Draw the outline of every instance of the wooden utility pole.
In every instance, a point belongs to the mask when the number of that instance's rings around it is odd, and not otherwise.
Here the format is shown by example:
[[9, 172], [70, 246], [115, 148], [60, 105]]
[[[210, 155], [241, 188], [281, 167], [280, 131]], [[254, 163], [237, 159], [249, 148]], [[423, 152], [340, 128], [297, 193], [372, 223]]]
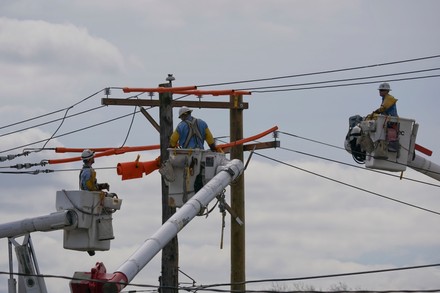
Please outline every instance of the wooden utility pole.
[[[246, 278], [245, 273], [245, 208], [244, 173], [231, 184], [231, 209], [243, 223], [241, 226], [236, 220], [231, 217], [231, 292], [245, 292], [246, 288], [245, 283]], [[235, 106], [230, 109], [230, 141], [236, 141], [243, 138], [243, 110], [241, 107], [243, 100], [242, 95], [230, 95], [230, 102]], [[231, 159], [238, 159], [243, 161], [244, 157], [242, 144], [234, 147], [232, 147], [230, 154]]]
[[[176, 235], [163, 249], [162, 254], [161, 272], [159, 293], [178, 293], [178, 274], [179, 260], [178, 239]], [[173, 131], [173, 116], [171, 103], [172, 101], [172, 93], [160, 93], [159, 96], [160, 107], [159, 105], [160, 127], [160, 149], [161, 161], [164, 162], [169, 159], [169, 154], [167, 150], [169, 146], [169, 139]], [[161, 179], [162, 193], [162, 223], [164, 223], [176, 212], [176, 208], [170, 207], [168, 203], [169, 192], [169, 188], [162, 175]], [[169, 83], [158, 85], [161, 87], [171, 87], [171, 80]]]

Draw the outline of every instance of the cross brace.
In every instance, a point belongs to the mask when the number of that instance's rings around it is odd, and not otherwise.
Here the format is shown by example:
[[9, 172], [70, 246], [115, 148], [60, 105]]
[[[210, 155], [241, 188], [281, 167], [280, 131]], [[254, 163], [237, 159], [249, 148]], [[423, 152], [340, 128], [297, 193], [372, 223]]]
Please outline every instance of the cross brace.
[[[180, 107], [185, 106], [195, 108], [212, 108], [235, 109], [248, 109], [249, 105], [245, 101], [239, 104], [228, 102], [199, 101], [182, 101], [175, 100], [171, 101], [171, 107]], [[132, 106], [149, 106], [156, 107], [160, 105], [160, 100], [132, 99], [110, 98], [102, 98], [101, 102], [103, 106], [104, 105]]]

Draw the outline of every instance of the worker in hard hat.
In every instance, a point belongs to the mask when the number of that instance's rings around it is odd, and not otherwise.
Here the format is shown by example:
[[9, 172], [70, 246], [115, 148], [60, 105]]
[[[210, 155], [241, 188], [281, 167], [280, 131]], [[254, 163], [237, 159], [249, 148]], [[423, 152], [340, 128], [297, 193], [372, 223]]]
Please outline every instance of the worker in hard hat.
[[[191, 114], [192, 110], [185, 106], [184, 106], [179, 109], [179, 117], [181, 121], [176, 128], [170, 138], [170, 147], [174, 148], [178, 146], [187, 149], [204, 149], [204, 141], [206, 141], [212, 151], [223, 152], [220, 148], [216, 147], [214, 138], [207, 124], [204, 120], [195, 118]], [[199, 174], [196, 175], [194, 186], [195, 193], [197, 192], [203, 187], [202, 172], [203, 165]]]
[[79, 184], [81, 190], [94, 191], [98, 191], [105, 190], [109, 191], [110, 188], [108, 183], [97, 183], [96, 175], [96, 171], [92, 167], [94, 160], [94, 152], [86, 148], [82, 153], [81, 157], [83, 161], [83, 166], [79, 176]]
[[170, 147], [174, 148], [178, 146], [182, 148], [195, 149], [204, 149], [204, 142], [205, 140], [212, 151], [222, 151], [216, 147], [214, 138], [207, 124], [204, 120], [195, 118], [191, 114], [192, 110], [185, 106], [184, 106], [179, 109], [179, 117], [181, 121], [178, 125], [175, 130], [172, 134], [170, 138]]
[[382, 98], [382, 102], [380, 107], [372, 113], [379, 114], [393, 116], [398, 116], [396, 104], [398, 100], [388, 93], [392, 90], [391, 89], [389, 83], [380, 83], [378, 90], [379, 90], [379, 94]]

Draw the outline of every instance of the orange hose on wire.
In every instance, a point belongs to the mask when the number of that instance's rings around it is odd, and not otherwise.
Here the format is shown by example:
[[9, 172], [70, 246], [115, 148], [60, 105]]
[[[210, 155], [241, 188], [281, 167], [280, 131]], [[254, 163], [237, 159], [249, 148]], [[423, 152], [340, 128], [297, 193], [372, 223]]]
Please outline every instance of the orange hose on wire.
[[250, 91], [223, 90], [197, 90], [197, 86], [186, 86], [184, 87], [168, 87], [146, 88], [131, 88], [127, 87], [123, 88], [123, 93], [140, 92], [154, 92], [161, 93], [168, 92], [176, 94], [184, 94], [201, 96], [202, 95], [211, 95], [215, 96], [224, 95], [251, 95]]
[[115, 149], [119, 149], [127, 151], [125, 152], [136, 151], [144, 151], [158, 149], [160, 148], [160, 145], [149, 145], [147, 146], [140, 146], [126, 147], [116, 148], [112, 147], [98, 148], [71, 148], [59, 147], [55, 148], [55, 152], [57, 153], [76, 152], [81, 152], [85, 149], [89, 149], [95, 152], [101, 152], [110, 150]]
[[123, 90], [124, 93], [139, 92], [153, 92], [162, 93], [167, 92], [176, 93], [176, 91], [179, 91], [194, 90], [198, 88], [195, 86], [185, 86], [183, 87], [167, 87], [147, 88], [134, 88], [124, 87]]
[[188, 94], [200, 96], [203, 95], [211, 95], [215, 96], [226, 95], [251, 95], [251, 92], [247, 91], [224, 90], [223, 90], [186, 90], [182, 91], [175, 91], [172, 93], [179, 94]]
[[85, 149], [89, 149], [95, 152], [99, 152], [106, 151], [113, 148], [108, 147], [106, 148], [72, 148], [60, 147], [56, 147], [55, 150], [56, 153], [60, 153], [77, 152], [81, 152]]
[[278, 130], [278, 126], [275, 126], [259, 134], [246, 138], [236, 141], [224, 144], [219, 145], [222, 149], [225, 148], [232, 147], [238, 145], [244, 144], [244, 143], [252, 141], [263, 137], [277, 130]]
[[[100, 148], [102, 149], [106, 149], [106, 150], [99, 152], [95, 154], [95, 158], [98, 157], [123, 154], [127, 152], [140, 151], [152, 150], [159, 149], [161, 145], [150, 145], [148, 146], [127, 147], [117, 148]], [[58, 159], [48, 160], [47, 162], [50, 164], [56, 164], [80, 161], [82, 160], [80, 156], [78, 157], [74, 157], [62, 159]], [[75, 151], [80, 150], [75, 148], [70, 150]], [[96, 150], [92, 148], [91, 150]], [[81, 153], [83, 149], [81, 149]]]

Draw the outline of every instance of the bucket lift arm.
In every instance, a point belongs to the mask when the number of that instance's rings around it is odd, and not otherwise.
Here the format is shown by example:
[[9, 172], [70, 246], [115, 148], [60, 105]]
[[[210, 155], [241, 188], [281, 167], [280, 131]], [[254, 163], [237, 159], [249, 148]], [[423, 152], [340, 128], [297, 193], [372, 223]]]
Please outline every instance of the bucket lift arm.
[[[0, 238], [8, 238], [10, 279], [8, 281], [8, 292], [16, 293], [17, 282], [13, 277], [12, 246], [14, 246], [18, 262], [19, 275], [18, 280], [18, 293], [47, 293], [44, 278], [35, 275], [40, 275], [37, 261], [31, 240], [30, 233], [38, 231], [47, 232], [47, 231], [64, 230], [64, 248], [75, 250], [93, 252], [97, 250], [108, 250], [110, 246], [110, 241], [113, 237], [112, 220], [112, 213], [120, 208], [122, 201], [114, 194], [101, 194], [101, 192], [77, 191], [68, 191], [64, 190], [57, 192], [56, 203], [57, 212], [42, 216], [6, 223], [0, 225]], [[23, 243], [19, 244], [16, 238], [23, 236]]]

